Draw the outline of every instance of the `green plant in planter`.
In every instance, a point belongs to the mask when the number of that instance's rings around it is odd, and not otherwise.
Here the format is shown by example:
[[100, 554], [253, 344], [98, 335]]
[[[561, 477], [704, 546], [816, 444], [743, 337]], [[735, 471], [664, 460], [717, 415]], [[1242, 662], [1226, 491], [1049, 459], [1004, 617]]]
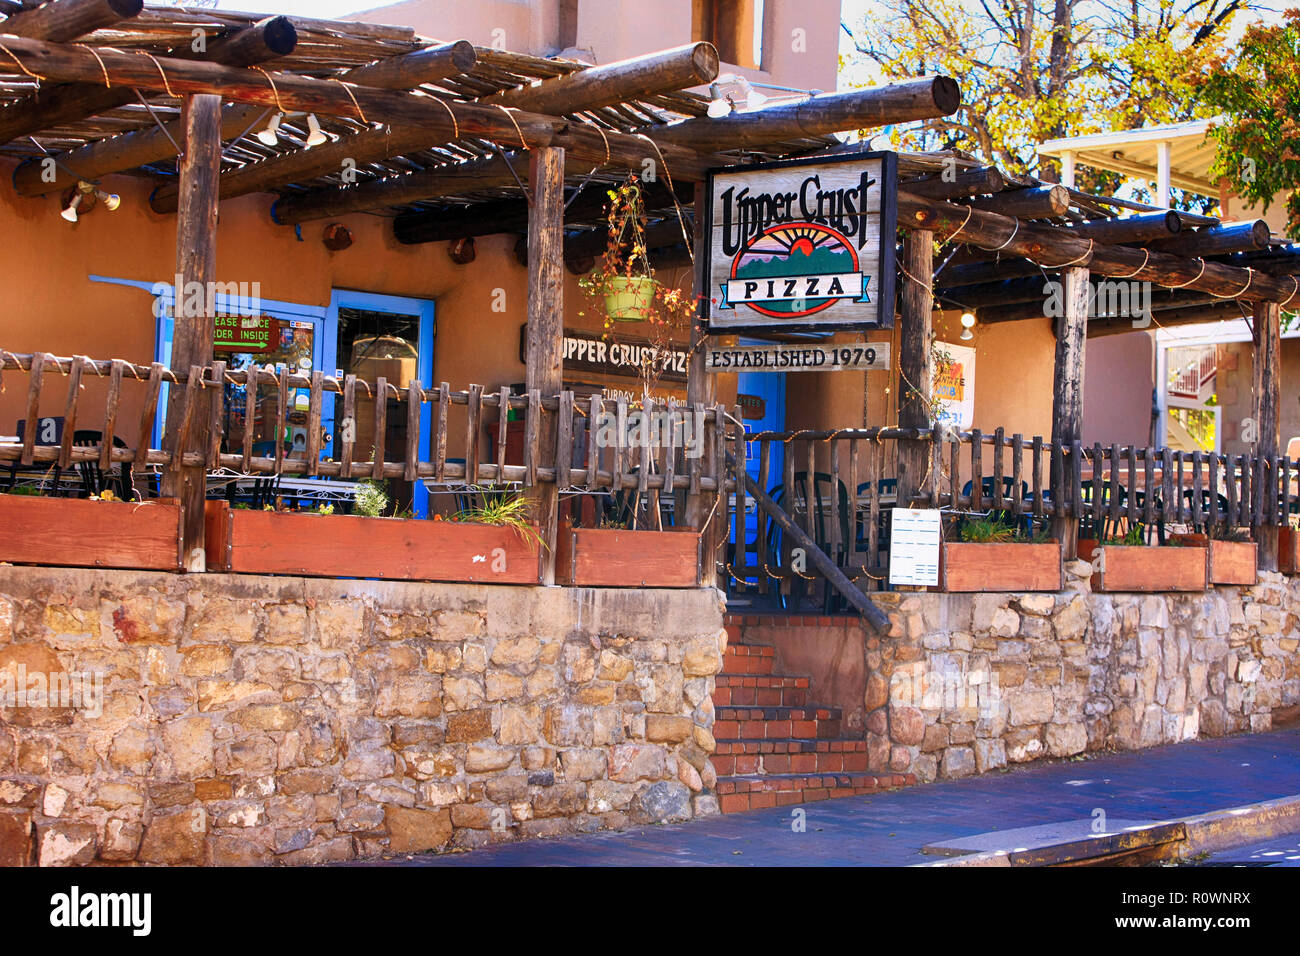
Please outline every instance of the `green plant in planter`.
[[968, 518], [961, 523], [957, 530], [957, 539], [964, 543], [1024, 543], [1041, 544], [1050, 542], [1050, 535], [1046, 530], [1028, 531], [1022, 526], [1008, 524], [999, 518], [990, 516]]
[[695, 300], [677, 289], [664, 286], [657, 282], [651, 265], [645, 232], [647, 217], [642, 191], [637, 176], [631, 175], [623, 184], [608, 192], [610, 203], [607, 214], [607, 243], [605, 252], [592, 272], [579, 281], [580, 289], [598, 304], [605, 316], [604, 324], [607, 332], [620, 322], [639, 322], [671, 328], [689, 324], [696, 310]]
[[1216, 541], [1238, 543], [1248, 543], [1252, 540], [1249, 530], [1220, 525], [1214, 525], [1209, 530], [1209, 539]]
[[531, 502], [521, 494], [487, 491], [479, 491], [483, 504], [460, 511], [452, 517], [452, 521], [483, 524], [513, 528], [522, 540], [535, 550], [538, 545], [545, 545], [533, 522], [533, 511]]
[[1145, 546], [1144, 529], [1141, 525], [1132, 525], [1122, 537], [1109, 536], [1102, 543], [1103, 545], [1140, 547]]
[[376, 482], [367, 480], [360, 483], [355, 494], [354, 505], [355, 514], [368, 517], [382, 517], [389, 506], [389, 497], [382, 485]]

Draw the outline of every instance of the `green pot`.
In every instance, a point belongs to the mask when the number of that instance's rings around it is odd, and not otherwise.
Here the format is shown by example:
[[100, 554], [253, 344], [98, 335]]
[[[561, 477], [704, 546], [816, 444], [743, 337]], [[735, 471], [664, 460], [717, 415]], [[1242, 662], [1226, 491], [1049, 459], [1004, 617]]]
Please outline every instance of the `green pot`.
[[615, 321], [644, 321], [649, 317], [653, 303], [656, 283], [653, 278], [644, 276], [635, 278], [615, 277], [608, 281], [612, 291], [605, 298], [606, 314]]

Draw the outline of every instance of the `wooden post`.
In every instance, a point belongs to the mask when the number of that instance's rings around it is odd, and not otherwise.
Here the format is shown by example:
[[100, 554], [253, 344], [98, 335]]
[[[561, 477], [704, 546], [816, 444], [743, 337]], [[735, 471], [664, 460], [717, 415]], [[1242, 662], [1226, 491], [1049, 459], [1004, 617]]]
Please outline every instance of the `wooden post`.
[[[564, 149], [555, 147], [533, 148], [529, 154], [529, 180], [532, 194], [527, 239], [535, 253], [529, 260], [526, 378], [528, 392], [538, 391], [542, 399], [557, 399], [563, 388], [562, 348], [563, 336], [563, 263]], [[527, 488], [545, 547], [539, 548], [539, 583], [550, 587], [555, 584], [556, 555], [560, 484], [567, 472], [563, 467], [557, 469], [556, 483], [539, 483]], [[544, 410], [540, 416], [539, 455], [542, 466], [554, 464], [557, 441], [556, 418]]]
[[[177, 238], [175, 310], [171, 366], [174, 373], [208, 365], [212, 361], [214, 334], [211, 291], [215, 283], [216, 235], [221, 149], [220, 129], [222, 96], [204, 94], [186, 97], [184, 108], [185, 154], [181, 159]], [[190, 389], [196, 407], [184, 408], [185, 391], [173, 385], [169, 391], [165, 448], [173, 455], [172, 464], [163, 477], [163, 495], [179, 499], [182, 511], [181, 549], [183, 569], [192, 573], [206, 570], [204, 546], [204, 504], [206, 496], [206, 472], [203, 465], [183, 469], [180, 458], [188, 451], [206, 454], [209, 443], [209, 397], [203, 389]], [[200, 296], [186, 295], [189, 290], [201, 290]], [[190, 420], [188, 429], [182, 428], [182, 418]]]
[[[1256, 456], [1274, 459], [1279, 455], [1280, 435], [1280, 385], [1282, 372], [1280, 354], [1280, 305], [1276, 302], [1256, 302], [1253, 312], [1254, 348], [1253, 376], [1254, 394], [1253, 416], [1257, 427], [1258, 437], [1254, 450]], [[1278, 570], [1279, 535], [1277, 526], [1255, 528], [1258, 544], [1258, 566], [1261, 571], [1274, 571]], [[1265, 504], [1264, 514], [1269, 515], [1273, 511]], [[1275, 481], [1271, 487], [1278, 487]]]
[[[725, 491], [720, 487], [716, 498], [693, 490], [686, 498], [686, 526], [702, 530], [699, 581], [700, 586], [715, 586], [717, 582], [715, 560], [718, 543], [717, 529], [726, 524], [726, 514], [714, 515], [707, 528], [702, 525], [708, 519], [712, 501], [717, 499], [719, 511], [723, 506]], [[705, 369], [707, 337], [698, 313], [703, 304], [701, 299], [697, 308], [697, 317], [691, 328], [687, 391], [687, 408], [710, 407], [716, 402], [716, 377]], [[695, 185], [694, 202], [694, 246], [696, 253], [693, 294], [699, 296], [707, 295], [708, 277], [708, 264], [704, 256], [707, 191], [703, 182]], [[705, 461], [711, 460], [709, 447], [701, 443], [700, 448]]]
[[[933, 392], [933, 365], [931, 355], [933, 294], [929, 279], [933, 274], [933, 232], [926, 230], [914, 230], [905, 237], [900, 301], [899, 393], [899, 427], [928, 430], [932, 427], [930, 402]], [[929, 442], [901, 439], [898, 444], [897, 485], [898, 508], [910, 508], [912, 496], [921, 490], [930, 457]], [[892, 303], [883, 303], [882, 308], [889, 308]]]
[[[1052, 440], [1056, 447], [1053, 457], [1053, 470], [1061, 469], [1059, 479], [1063, 488], [1066, 484], [1064, 459], [1059, 450], [1081, 440], [1083, 405], [1083, 387], [1090, 284], [1090, 270], [1085, 266], [1071, 266], [1062, 270], [1064, 312], [1059, 321], [1055, 354]], [[1076, 520], [1064, 514], [1067, 495], [1058, 495], [1053, 503], [1052, 535], [1062, 542], [1063, 554], [1068, 561], [1076, 558], [1078, 551], [1078, 525]], [[1118, 462], [1112, 462], [1112, 469], [1118, 469]], [[1100, 462], [1094, 462], [1094, 468], [1100, 467]]]

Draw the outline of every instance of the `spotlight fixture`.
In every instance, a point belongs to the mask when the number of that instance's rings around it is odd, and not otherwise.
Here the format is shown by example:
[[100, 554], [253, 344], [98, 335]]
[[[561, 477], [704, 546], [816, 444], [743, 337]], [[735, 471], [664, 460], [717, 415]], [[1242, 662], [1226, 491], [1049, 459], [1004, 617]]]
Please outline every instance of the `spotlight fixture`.
[[710, 86], [710, 95], [711, 99], [707, 111], [707, 115], [711, 118], [721, 118], [729, 115], [732, 111], [732, 105], [728, 99], [722, 96], [717, 82]]
[[328, 136], [324, 132], [321, 127], [320, 123], [315, 114], [308, 114], [308, 120], [309, 134], [306, 140], [306, 146], [309, 148], [324, 145], [330, 141]]
[[112, 194], [96, 189], [95, 193], [98, 200], [104, 204], [105, 208], [111, 211], [115, 211], [120, 208], [121, 202], [121, 197], [116, 194]]
[[273, 147], [277, 145], [279, 141], [279, 130], [283, 118], [282, 114], [277, 113], [272, 117], [267, 126], [256, 134], [259, 141], [264, 145], [269, 147]]
[[974, 313], [967, 311], [961, 315], [960, 321], [963, 329], [960, 335], [961, 340], [968, 341], [974, 338], [972, 330], [977, 321]]
[[78, 191], [73, 197], [71, 201], [61, 212], [61, 217], [67, 221], [75, 224], [79, 220], [78, 210], [85, 194]]

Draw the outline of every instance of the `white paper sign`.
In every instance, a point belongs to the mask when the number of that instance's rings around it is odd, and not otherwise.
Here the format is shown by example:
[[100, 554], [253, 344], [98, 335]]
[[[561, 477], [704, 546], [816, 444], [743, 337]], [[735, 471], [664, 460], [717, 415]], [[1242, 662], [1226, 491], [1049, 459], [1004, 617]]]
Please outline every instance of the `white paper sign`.
[[892, 512], [891, 525], [889, 583], [895, 585], [927, 586], [937, 587], [939, 583], [939, 569], [941, 538], [941, 512], [937, 510], [919, 510], [894, 508]]

